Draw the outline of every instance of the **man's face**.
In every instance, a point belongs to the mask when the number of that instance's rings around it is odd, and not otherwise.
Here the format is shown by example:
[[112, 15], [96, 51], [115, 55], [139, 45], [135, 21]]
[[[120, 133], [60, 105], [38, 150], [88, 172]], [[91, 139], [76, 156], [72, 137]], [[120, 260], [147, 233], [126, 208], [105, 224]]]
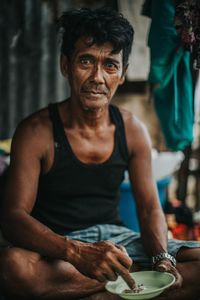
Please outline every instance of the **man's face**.
[[62, 57], [61, 64], [62, 71], [68, 78], [71, 89], [71, 96], [72, 100], [77, 102], [86, 110], [97, 110], [101, 109], [109, 104], [118, 86], [124, 82], [124, 77], [122, 61], [122, 51], [116, 54], [112, 53], [113, 48], [110, 43], [106, 43], [100, 46], [94, 44], [90, 47], [91, 39], [89, 38], [85, 38], [79, 40], [76, 44], [75, 50], [72, 55], [70, 61], [65, 57]]

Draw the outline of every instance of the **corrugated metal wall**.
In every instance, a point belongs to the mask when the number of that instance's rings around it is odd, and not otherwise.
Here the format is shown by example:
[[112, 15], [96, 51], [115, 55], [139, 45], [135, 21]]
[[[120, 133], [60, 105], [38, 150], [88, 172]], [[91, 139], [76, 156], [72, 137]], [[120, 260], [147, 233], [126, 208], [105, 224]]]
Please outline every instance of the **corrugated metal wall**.
[[0, 59], [1, 63], [0, 74], [0, 139], [11, 137], [18, 122], [27, 115], [50, 102], [63, 99], [68, 93], [68, 89], [65, 85], [60, 73], [58, 66], [59, 49], [52, 12], [51, 6], [46, 2], [38, 0], [2, 0], [0, 6]]
[[20, 120], [36, 110], [45, 106], [50, 102], [61, 101], [69, 94], [69, 88], [60, 73], [59, 66], [59, 42], [56, 34], [54, 22], [55, 17], [61, 12], [73, 7], [90, 6], [88, 7], [107, 5], [111, 5], [116, 1], [98, 1], [42, 0], [1, 0], [0, 5], [0, 139], [11, 138], [16, 127]]

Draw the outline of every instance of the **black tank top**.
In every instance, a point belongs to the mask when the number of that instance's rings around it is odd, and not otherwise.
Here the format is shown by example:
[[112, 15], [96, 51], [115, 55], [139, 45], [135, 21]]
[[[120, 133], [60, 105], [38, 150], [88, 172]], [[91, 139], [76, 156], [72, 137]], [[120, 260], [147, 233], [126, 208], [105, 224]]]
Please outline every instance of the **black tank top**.
[[129, 156], [126, 141], [123, 121], [120, 113], [117, 107], [110, 105], [109, 110], [111, 119], [116, 127], [115, 133], [114, 148], [112, 153], [108, 160], [99, 164], [85, 164], [76, 157], [65, 134], [62, 122], [59, 115], [57, 104], [49, 104], [49, 111], [51, 120], [53, 124], [55, 152], [53, 166], [47, 174], [40, 176], [37, 199], [32, 214], [34, 217], [57, 233], [64, 235], [72, 231], [82, 229], [97, 224], [122, 224], [120, 219], [118, 206], [119, 200], [120, 185], [124, 178], [124, 173], [128, 166], [128, 162]]

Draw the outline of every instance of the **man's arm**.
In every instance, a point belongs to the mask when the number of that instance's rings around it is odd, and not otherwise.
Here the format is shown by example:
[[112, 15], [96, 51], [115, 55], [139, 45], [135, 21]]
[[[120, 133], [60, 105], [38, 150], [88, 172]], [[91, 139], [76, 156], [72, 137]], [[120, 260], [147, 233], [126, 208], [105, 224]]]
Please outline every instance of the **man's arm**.
[[162, 252], [166, 252], [167, 244], [167, 227], [163, 211], [160, 204], [155, 183], [153, 177], [151, 163], [151, 142], [147, 131], [143, 124], [141, 124], [136, 118], [129, 121], [127, 129], [127, 138], [130, 155], [129, 172], [133, 193], [136, 200], [141, 231], [143, 242], [148, 255], [152, 256]]
[[31, 212], [35, 203], [37, 192], [39, 177], [42, 171], [42, 166], [47, 155], [49, 144], [49, 134], [44, 125], [40, 120], [40, 118], [35, 117], [33, 118], [22, 122], [18, 127], [13, 137], [11, 149], [11, 159], [6, 189], [3, 213], [2, 227], [3, 233], [8, 240], [15, 245], [27, 249], [38, 252], [42, 255], [52, 257], [59, 258], [65, 255], [65, 249], [66, 247], [64, 238], [56, 234], [35, 219], [31, 217]]
[[[159, 199], [155, 182], [154, 181], [152, 169], [151, 154], [152, 147], [149, 135], [143, 124], [138, 120], [129, 115], [129, 117], [125, 116], [126, 132], [127, 142], [130, 156], [129, 171], [130, 179], [135, 200], [140, 224], [142, 241], [148, 256], [151, 257], [167, 251], [167, 226], [165, 218]], [[169, 259], [161, 259], [155, 266], [155, 270], [171, 272], [177, 278], [175, 286], [180, 286], [182, 282], [181, 276]]]

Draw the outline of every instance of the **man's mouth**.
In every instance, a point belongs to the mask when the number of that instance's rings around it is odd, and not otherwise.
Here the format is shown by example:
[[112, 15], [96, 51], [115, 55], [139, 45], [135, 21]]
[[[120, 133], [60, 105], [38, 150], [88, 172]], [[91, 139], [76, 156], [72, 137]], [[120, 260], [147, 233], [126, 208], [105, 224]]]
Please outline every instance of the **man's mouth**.
[[105, 91], [93, 90], [83, 90], [80, 92], [88, 94], [100, 95], [104, 95], [107, 93]]

